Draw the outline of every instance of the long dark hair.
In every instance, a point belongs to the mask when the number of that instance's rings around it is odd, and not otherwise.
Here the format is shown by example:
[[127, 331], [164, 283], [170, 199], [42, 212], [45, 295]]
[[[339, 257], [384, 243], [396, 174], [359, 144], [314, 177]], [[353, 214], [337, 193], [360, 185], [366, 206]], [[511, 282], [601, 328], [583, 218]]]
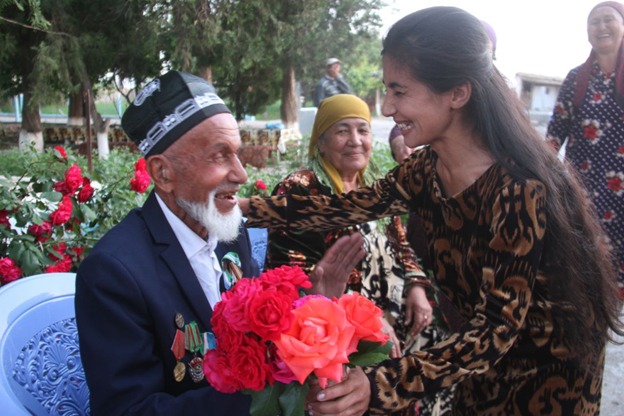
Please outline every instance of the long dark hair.
[[612, 339], [608, 329], [622, 335], [624, 331], [622, 323], [619, 319], [621, 301], [618, 297], [616, 271], [604, 233], [574, 169], [558, 160], [557, 155], [532, 127], [526, 110], [521, 102], [506, 84], [505, 80], [493, 65], [486, 32], [480, 20], [460, 9], [451, 7], [433, 7], [410, 14], [393, 25], [384, 40], [382, 54], [398, 65], [406, 65], [414, 79], [426, 85], [432, 92], [440, 94], [466, 83], [471, 83], [472, 95], [465, 108], [467, 121], [471, 124], [475, 135], [481, 138], [481, 144], [506, 171], [519, 180], [536, 179], [542, 182], [547, 190], [547, 231], [541, 269], [547, 276], [547, 288], [550, 298], [554, 301], [553, 314], [560, 324], [565, 343], [579, 358], [581, 363], [590, 367], [597, 363], [606, 339]]

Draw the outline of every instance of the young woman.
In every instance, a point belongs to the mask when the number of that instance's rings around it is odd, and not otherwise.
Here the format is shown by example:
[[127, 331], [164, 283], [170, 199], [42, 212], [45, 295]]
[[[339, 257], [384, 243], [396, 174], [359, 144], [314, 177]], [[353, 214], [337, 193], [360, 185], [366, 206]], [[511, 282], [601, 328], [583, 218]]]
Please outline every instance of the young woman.
[[573, 170], [558, 161], [557, 156], [532, 128], [526, 112], [493, 64], [487, 35], [480, 20], [458, 8], [436, 7], [410, 14], [394, 25], [383, 42], [383, 77], [387, 92], [383, 114], [395, 118], [409, 147], [427, 145], [369, 187], [330, 197], [278, 197], [240, 202], [244, 211], [248, 209], [249, 226], [319, 229], [329, 229], [414, 210], [421, 218], [426, 232], [436, 281], [466, 322], [449, 338], [427, 350], [361, 370], [352, 370], [345, 382], [323, 390], [311, 407], [313, 414], [350, 414], [368, 409], [375, 415], [402, 409], [431, 392], [456, 384], [454, 414], [599, 414], [604, 350], [610, 329], [622, 334], [616, 276], [604, 236]]

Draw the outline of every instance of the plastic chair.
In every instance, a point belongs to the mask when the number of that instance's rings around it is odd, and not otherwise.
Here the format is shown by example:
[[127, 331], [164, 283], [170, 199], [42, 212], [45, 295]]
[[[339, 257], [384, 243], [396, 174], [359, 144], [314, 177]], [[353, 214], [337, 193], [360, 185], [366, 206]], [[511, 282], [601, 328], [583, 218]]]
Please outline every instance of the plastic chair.
[[74, 307], [75, 273], [52, 273], [27, 277], [11, 283], [0, 288], [0, 413], [8, 415], [90, 415], [89, 393], [81, 363]]
[[267, 248], [268, 234], [267, 229], [251, 228], [247, 229], [249, 235], [251, 246], [252, 256], [258, 264], [261, 272], [262, 272], [264, 266]]

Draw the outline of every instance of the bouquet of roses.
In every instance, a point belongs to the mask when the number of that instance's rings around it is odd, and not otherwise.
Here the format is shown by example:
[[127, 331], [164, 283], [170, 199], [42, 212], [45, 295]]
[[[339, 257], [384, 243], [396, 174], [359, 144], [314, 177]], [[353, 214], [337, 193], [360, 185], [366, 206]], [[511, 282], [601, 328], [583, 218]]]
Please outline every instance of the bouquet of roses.
[[392, 344], [381, 330], [381, 310], [360, 294], [346, 294], [332, 300], [319, 295], [300, 296], [299, 288], [311, 288], [308, 276], [298, 267], [283, 266], [261, 274], [259, 278], [239, 280], [229, 291], [224, 293], [221, 301], [215, 307], [211, 322], [217, 346], [206, 353], [203, 365], [206, 378], [216, 390], [226, 393], [241, 391], [252, 396], [251, 415], [258, 416], [282, 414], [286, 416], [304, 414], [305, 399], [309, 388], [307, 381], [310, 377], [317, 377], [322, 388], [326, 387], [329, 379], [339, 382], [343, 374], [343, 365], [358, 366], [370, 365], [387, 358]]

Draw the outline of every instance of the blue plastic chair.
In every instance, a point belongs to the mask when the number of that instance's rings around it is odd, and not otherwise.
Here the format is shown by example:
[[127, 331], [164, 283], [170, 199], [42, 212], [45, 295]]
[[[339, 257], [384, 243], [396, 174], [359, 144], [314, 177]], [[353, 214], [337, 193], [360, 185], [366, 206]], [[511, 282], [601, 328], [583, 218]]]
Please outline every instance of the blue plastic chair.
[[261, 272], [262, 272], [264, 266], [267, 248], [268, 234], [267, 229], [251, 228], [247, 229], [250, 239], [252, 254], [252, 256], [258, 264]]
[[75, 273], [52, 273], [32, 276], [11, 283], [0, 288], [0, 413], [8, 415], [90, 415], [89, 393], [81, 363], [74, 307]]

